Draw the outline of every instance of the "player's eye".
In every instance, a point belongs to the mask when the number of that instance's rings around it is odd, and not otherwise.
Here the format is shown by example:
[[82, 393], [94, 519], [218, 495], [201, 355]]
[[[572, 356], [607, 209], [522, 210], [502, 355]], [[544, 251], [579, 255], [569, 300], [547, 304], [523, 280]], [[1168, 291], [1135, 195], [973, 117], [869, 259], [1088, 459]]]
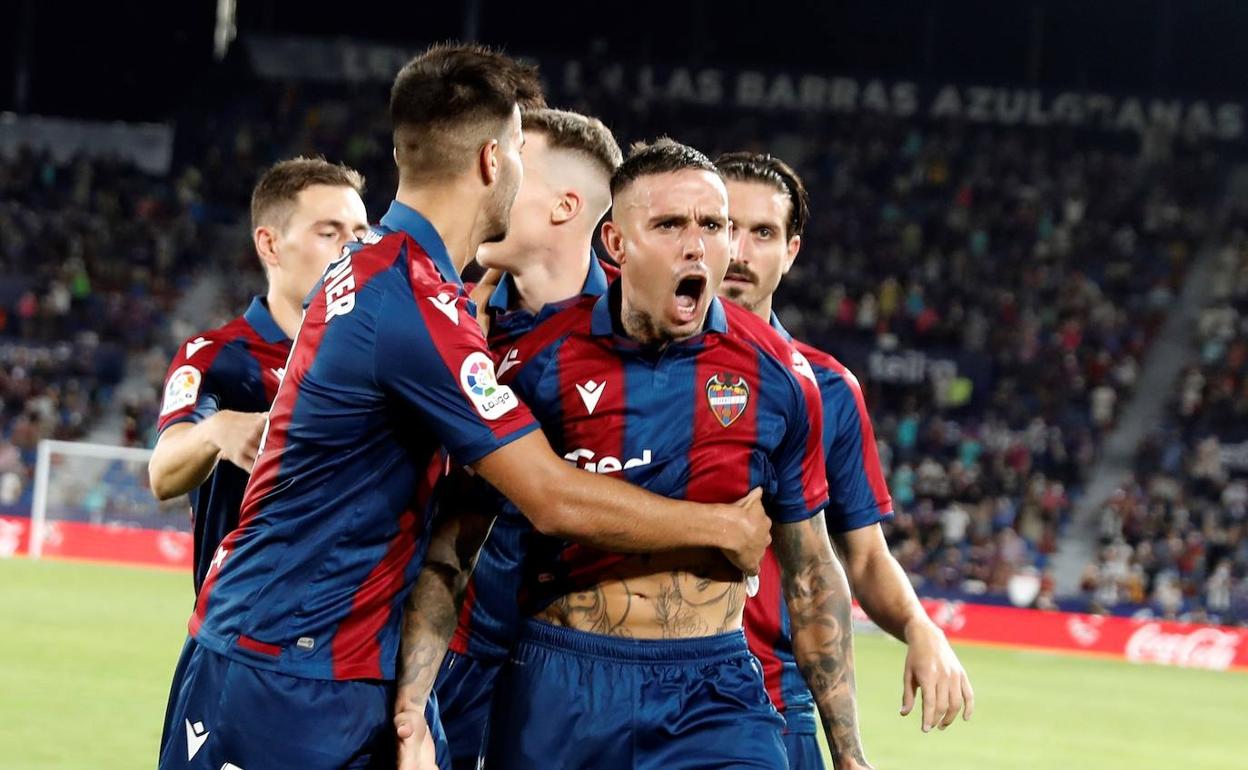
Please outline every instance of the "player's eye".
[[761, 227], [756, 229], [756, 234], [762, 239], [770, 239], [773, 233], [771, 229], [767, 227]]
[[329, 231], [324, 231], [319, 234], [321, 238], [337, 238], [339, 234], [337, 231], [331, 230]]
[[660, 221], [657, 226], [659, 230], [671, 231], [679, 228], [680, 222], [674, 219]]
[[719, 232], [723, 227], [721, 222], [713, 220], [708, 220], [703, 223], [703, 227], [710, 232]]

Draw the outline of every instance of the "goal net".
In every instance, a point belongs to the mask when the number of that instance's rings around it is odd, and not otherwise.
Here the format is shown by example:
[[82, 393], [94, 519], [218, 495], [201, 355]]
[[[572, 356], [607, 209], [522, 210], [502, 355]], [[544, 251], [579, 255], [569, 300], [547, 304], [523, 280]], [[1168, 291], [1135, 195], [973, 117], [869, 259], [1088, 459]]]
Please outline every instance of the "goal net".
[[156, 500], [148, 485], [148, 464], [152, 450], [87, 443], [43, 440], [38, 446], [31, 513], [31, 527], [28, 551], [31, 558], [53, 556], [175, 566], [189, 566], [191, 547], [189, 504], [185, 496], [163, 503]]

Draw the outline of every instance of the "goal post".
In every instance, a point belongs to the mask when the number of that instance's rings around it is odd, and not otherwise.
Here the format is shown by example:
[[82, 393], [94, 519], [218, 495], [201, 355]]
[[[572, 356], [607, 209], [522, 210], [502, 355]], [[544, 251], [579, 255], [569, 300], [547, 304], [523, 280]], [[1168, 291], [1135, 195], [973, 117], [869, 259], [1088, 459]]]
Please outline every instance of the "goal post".
[[186, 497], [160, 503], [150, 491], [147, 467], [153, 452], [149, 449], [47, 439], [39, 441], [33, 485], [28, 557], [35, 560], [48, 555], [178, 565], [189, 559], [190, 542], [188, 504]]

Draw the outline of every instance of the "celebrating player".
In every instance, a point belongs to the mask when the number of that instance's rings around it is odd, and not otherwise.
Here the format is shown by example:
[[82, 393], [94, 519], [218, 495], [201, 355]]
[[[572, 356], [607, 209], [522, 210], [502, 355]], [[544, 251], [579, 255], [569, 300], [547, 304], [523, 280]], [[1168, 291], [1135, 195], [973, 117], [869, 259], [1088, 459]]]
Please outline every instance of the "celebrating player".
[[[830, 499], [827, 522], [859, 602], [874, 622], [907, 645], [901, 714], [912, 711], [916, 687], [923, 693], [922, 729], [946, 728], [964, 708], [964, 719], [972, 715], [974, 698], [969, 679], [941, 631], [925, 614], [905, 573], [889, 551], [879, 522], [892, 513], [891, 500], [880, 466], [873, 430], [859, 385], [853, 374], [833, 357], [798, 341], [794, 343], [811, 364], [819, 383], [824, 409], [824, 443]], [[772, 308], [773, 294], [796, 258], [809, 211], [807, 193], [799, 177], [787, 164], [769, 155], [731, 153], [715, 161], [727, 180], [730, 215], [737, 230], [738, 247], [720, 292], [787, 335]], [[789, 721], [790, 765], [795, 768], [820, 766], [818, 749], [810, 728], [810, 697], [795, 675], [798, 665], [786, 632], [785, 606], [779, 601], [776, 571], [769, 554], [760, 576], [760, 598], [748, 605], [746, 623], [753, 649], [763, 662], [771, 694]], [[840, 767], [863, 761], [851, 701], [838, 710], [843, 719], [835, 741], [829, 741]], [[841, 671], [852, 694], [852, 647], [847, 636]]]
[[[729, 260], [730, 234], [724, 183], [710, 161], [693, 149], [665, 140], [637, 149], [612, 177], [613, 220], [602, 227], [604, 244], [621, 265], [621, 277], [603, 297], [583, 299], [515, 342], [518, 362], [508, 373], [518, 391], [527, 396], [558, 451], [587, 471], [621, 475], [661, 493], [708, 501], [729, 499], [753, 486], [763, 485], [788, 583], [801, 658], [814, 672], [840, 643], [830, 637], [827, 566], [834, 558], [819, 512], [826, 501], [819, 436], [821, 417], [817, 388], [795, 364], [792, 347], [764, 323], [714, 297]], [[740, 629], [745, 592], [740, 573], [706, 549], [682, 549], [646, 556], [573, 545], [559, 538], [533, 536], [526, 549], [522, 593], [527, 619], [499, 680], [490, 721], [486, 765], [492, 768], [555, 766], [570, 768], [728, 766], [783, 767], [782, 722], [767, 698], [760, 673]]]
[[[434, 493], [448, 460], [469, 466], [517, 504], [540, 532], [597, 546], [630, 551], [698, 547], [723, 550], [736, 566], [752, 572], [768, 541], [766, 516], [758, 505], [700, 505], [662, 498], [618, 481], [575, 470], [554, 453], [514, 391], [495, 380], [493, 363], [457, 275], [482, 242], [503, 239], [522, 172], [520, 106], [541, 102], [535, 71], [497, 53], [471, 46], [435, 46], [400, 70], [390, 97], [400, 189], [382, 224], [332, 264], [312, 292], [247, 486], [238, 527], [225, 538], [204, 581], [189, 626], [192, 637], [172, 695], [167, 724], [186, 726], [186, 744], [169, 737], [162, 747], [160, 767], [383, 767], [394, 763], [395, 674], [402, 603], [421, 565]], [[423, 722], [424, 700], [399, 716]], [[413, 731], [404, 747], [425, 744], [425, 732]]]
[[346, 244], [361, 237], [369, 227], [361, 196], [364, 180], [355, 170], [319, 159], [297, 158], [277, 163], [263, 174], [252, 192], [251, 209], [253, 241], [268, 280], [267, 296], [255, 298], [245, 313], [219, 328], [193, 335], [179, 347], [167, 374], [158, 428], [160, 435], [149, 465], [151, 488], [162, 501], [189, 493], [194, 531], [194, 584], [197, 594], [221, 541], [237, 524], [244, 490], [257, 450], [266, 414], [280, 383], [290, 347], [301, 320], [303, 300]]
[[[522, 113], [525, 144], [521, 154], [525, 175], [512, 210], [507, 238], [499, 242], [482, 244], [476, 259], [485, 267], [507, 271], [486, 305], [490, 320], [489, 342], [503, 375], [519, 362], [516, 354], [507, 352], [513, 341], [582, 296], [597, 296], [606, 291], [608, 276], [592, 252], [592, 233], [610, 205], [609, 178], [623, 158], [611, 132], [599, 120], [564, 111], [538, 108]], [[497, 671], [505, 660], [520, 623], [518, 588], [524, 537], [532, 529], [509, 517], [496, 521], [477, 558], [458, 625], [435, 686], [455, 770], [475, 770], [481, 750]]]

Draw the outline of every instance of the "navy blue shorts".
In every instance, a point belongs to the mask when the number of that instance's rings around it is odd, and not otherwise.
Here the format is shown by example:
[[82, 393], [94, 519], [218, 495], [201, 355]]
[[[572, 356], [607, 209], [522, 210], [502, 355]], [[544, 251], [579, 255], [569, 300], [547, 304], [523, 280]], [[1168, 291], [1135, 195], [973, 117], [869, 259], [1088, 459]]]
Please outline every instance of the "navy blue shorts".
[[749, 652], [742, 631], [703, 638], [672, 640], [633, 640], [587, 633], [527, 620], [512, 655], [500, 674], [490, 721], [486, 766], [491, 770], [542, 768], [552, 770], [692, 770], [696, 768], [788, 768], [781, 735], [785, 724], [766, 695], [760, 665]]
[[816, 735], [812, 733], [797, 733], [787, 732], [782, 736], [788, 758], [790, 770], [826, 770], [822, 752]]
[[[300, 678], [261, 669], [221, 656], [188, 639], [175, 671], [158, 760], [160, 769], [237, 770], [263, 770], [267, 768], [294, 768], [336, 770], [343, 768], [394, 768], [396, 764], [393, 718], [395, 687], [393, 681], [367, 680], [336, 681]], [[438, 763], [449, 760], [434, 700], [426, 715], [439, 747]]]
[[492, 699], [496, 680], [502, 665], [502, 661], [487, 661], [449, 651], [444, 660], [434, 687], [450, 751], [450, 766], [440, 766], [445, 770], [475, 770], [479, 758], [484, 750]]

